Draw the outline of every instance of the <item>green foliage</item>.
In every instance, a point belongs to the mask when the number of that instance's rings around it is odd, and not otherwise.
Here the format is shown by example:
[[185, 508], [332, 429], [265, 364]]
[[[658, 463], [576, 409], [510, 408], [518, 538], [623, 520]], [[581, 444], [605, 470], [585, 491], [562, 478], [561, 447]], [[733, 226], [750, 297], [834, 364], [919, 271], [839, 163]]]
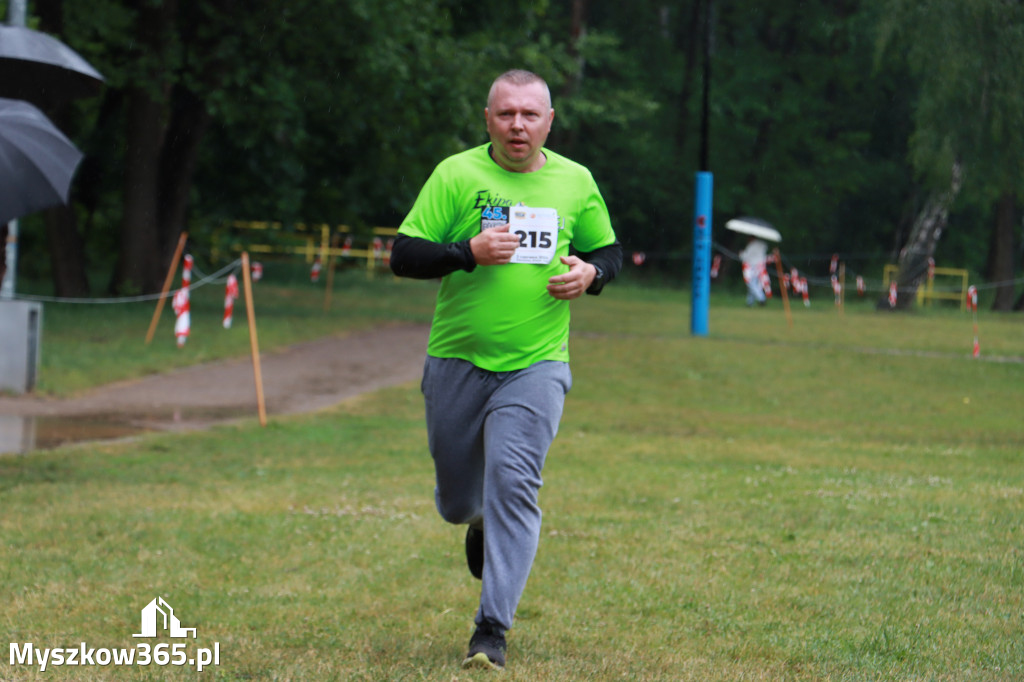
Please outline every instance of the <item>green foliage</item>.
[[[705, 0], [679, 2], [586, 0], [580, 34], [573, 35], [573, 4], [534, 0], [465, 3], [457, 0], [300, 0], [296, 2], [201, 0], [184, 3], [64, 0], [65, 39], [108, 79], [104, 97], [77, 103], [73, 138], [90, 154], [76, 190], [94, 265], [103, 266], [118, 246], [126, 139], [124, 97], [131, 87], [167, 94], [162, 115], [169, 119], [186, 98], [198, 98], [212, 119], [201, 140], [188, 214], [191, 231], [229, 219], [361, 225], [398, 225], [433, 166], [445, 156], [486, 140], [481, 113], [491, 78], [511, 66], [533, 69], [550, 81], [557, 115], [550, 145], [591, 168], [606, 198], [625, 247], [648, 252], [652, 266], [679, 273], [690, 249], [693, 175], [699, 165]], [[769, 219], [783, 231], [786, 251], [813, 260], [837, 252], [885, 261], [915, 200], [914, 174], [947, 179], [952, 154], [965, 158], [971, 206], [952, 218], [968, 244], [984, 238], [992, 197], [1021, 185], [1018, 160], [1024, 153], [1024, 82], [1016, 65], [1024, 61], [1022, 6], [997, 0], [849, 0], [825, 3], [738, 1], [714, 4], [709, 90], [710, 166], [715, 175], [715, 225], [742, 213]], [[962, 265], [967, 251], [950, 247], [951, 265]], [[718, 229], [715, 239], [733, 248], [732, 235]], [[164, 22], [139, 23], [143, 17], [165, 17]]]
[[869, 24], [855, 4], [783, 4], [767, 9], [756, 3], [733, 3], [723, 10], [713, 75], [714, 131], [712, 154], [720, 170], [716, 175], [716, 208], [726, 218], [744, 214], [764, 217], [781, 227], [789, 250], [803, 248], [818, 252], [859, 250], [884, 244], [898, 216], [898, 206], [907, 189], [897, 149], [892, 149], [893, 128], [906, 130], [890, 105], [898, 86], [885, 73], [874, 79], [864, 78], [870, 67]]
[[953, 158], [959, 158], [966, 166], [965, 191], [992, 201], [1005, 192], [1024, 193], [1024, 176], [1020, 171], [1020, 159], [1024, 153], [1024, 76], [1018, 66], [1024, 59], [1024, 5], [1002, 0], [929, 0], [922, 2], [890, 0], [881, 24], [878, 47], [880, 56], [892, 54], [905, 59], [919, 85], [914, 111], [915, 132], [910, 139], [910, 157], [917, 171], [937, 188], [947, 187]]
[[[225, 215], [310, 221], [397, 224], [438, 159], [483, 140], [481, 120], [486, 88], [497, 69], [533, 45], [524, 39], [522, 44], [496, 42], [457, 9], [409, 0], [352, 4], [306, 3], [287, 33], [271, 34], [268, 39], [243, 47], [245, 69], [218, 94], [225, 133], [210, 141], [204, 177], [228, 179], [211, 184], [217, 194], [204, 193], [199, 204]], [[493, 45], [495, 54], [477, 55], [477, 47]], [[280, 49], [267, 44], [276, 35]], [[260, 24], [266, 28], [275, 9]], [[467, 35], [455, 37], [456, 25]]]

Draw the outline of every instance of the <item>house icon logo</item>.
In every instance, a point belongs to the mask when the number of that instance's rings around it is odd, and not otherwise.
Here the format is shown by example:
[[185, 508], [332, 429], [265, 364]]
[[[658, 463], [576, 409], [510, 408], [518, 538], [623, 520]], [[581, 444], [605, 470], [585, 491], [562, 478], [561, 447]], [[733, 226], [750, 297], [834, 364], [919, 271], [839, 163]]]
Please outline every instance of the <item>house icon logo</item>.
[[192, 639], [196, 638], [197, 628], [182, 628], [180, 621], [174, 614], [173, 609], [163, 598], [158, 596], [154, 599], [141, 610], [141, 633], [133, 634], [134, 638], [151, 637], [156, 637], [158, 629], [161, 624], [163, 630], [167, 631], [170, 637], [188, 637], [190, 632]]

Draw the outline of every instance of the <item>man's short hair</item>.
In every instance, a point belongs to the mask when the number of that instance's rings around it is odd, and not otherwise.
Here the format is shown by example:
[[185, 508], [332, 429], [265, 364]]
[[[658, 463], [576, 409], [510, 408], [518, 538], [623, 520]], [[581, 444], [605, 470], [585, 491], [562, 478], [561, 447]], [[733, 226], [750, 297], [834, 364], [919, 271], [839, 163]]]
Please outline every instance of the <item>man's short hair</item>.
[[523, 86], [538, 82], [542, 84], [547, 92], [548, 106], [551, 107], [551, 101], [550, 90], [545, 80], [538, 75], [530, 71], [521, 69], [513, 69], [505, 72], [498, 76], [493, 82], [488, 95], [487, 102], [487, 106], [489, 107], [498, 83], [505, 82], [518, 86]]

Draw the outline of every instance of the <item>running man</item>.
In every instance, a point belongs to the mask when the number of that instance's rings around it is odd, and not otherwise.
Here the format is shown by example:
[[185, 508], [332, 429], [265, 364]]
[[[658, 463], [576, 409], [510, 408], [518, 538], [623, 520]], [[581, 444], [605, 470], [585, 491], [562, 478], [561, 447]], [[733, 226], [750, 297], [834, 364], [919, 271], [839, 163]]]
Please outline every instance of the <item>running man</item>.
[[538, 75], [515, 69], [499, 76], [492, 85], [484, 113], [490, 142], [447, 158], [434, 170], [402, 225], [392, 251], [391, 266], [395, 274], [415, 278], [441, 278], [422, 379], [429, 448], [435, 464], [437, 509], [446, 522], [468, 525], [465, 544], [469, 571], [483, 583], [465, 667], [504, 668], [506, 641], [538, 547], [541, 523], [538, 495], [545, 458], [558, 429], [566, 394], [571, 386], [568, 349], [570, 301], [586, 293], [597, 294], [620, 270], [622, 254], [604, 201], [588, 169], [544, 148], [554, 117], [548, 86]]

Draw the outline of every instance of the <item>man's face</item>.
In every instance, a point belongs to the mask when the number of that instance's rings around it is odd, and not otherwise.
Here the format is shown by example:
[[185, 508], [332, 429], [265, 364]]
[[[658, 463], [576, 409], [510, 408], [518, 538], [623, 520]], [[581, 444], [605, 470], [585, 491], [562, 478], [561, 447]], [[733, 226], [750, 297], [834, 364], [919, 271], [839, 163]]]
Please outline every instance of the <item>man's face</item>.
[[499, 80], [494, 89], [489, 104], [485, 111], [486, 126], [491, 140], [495, 162], [507, 170], [517, 172], [532, 172], [543, 166], [545, 161], [541, 151], [550, 131], [554, 113], [550, 105], [547, 88], [540, 82], [518, 85]]

